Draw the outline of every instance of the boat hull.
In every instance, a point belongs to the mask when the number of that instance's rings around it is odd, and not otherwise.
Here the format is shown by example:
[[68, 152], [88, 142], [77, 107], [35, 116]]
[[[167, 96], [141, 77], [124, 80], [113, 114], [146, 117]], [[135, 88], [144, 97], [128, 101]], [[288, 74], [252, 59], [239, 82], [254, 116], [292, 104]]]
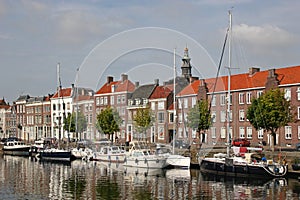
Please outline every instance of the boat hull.
[[9, 148], [4, 146], [3, 149], [3, 153], [7, 155], [22, 156], [29, 156], [29, 151], [30, 147], [29, 146], [23, 147]]
[[190, 168], [191, 158], [189, 157], [187, 157], [179, 155], [169, 155], [167, 158], [166, 162], [169, 167], [182, 168]]
[[134, 167], [143, 168], [152, 168], [161, 169], [167, 167], [166, 158], [160, 157], [161, 158], [155, 157], [150, 156], [148, 157], [126, 157], [125, 159], [124, 166]]
[[56, 161], [71, 161], [73, 159], [71, 151], [57, 150], [54, 149], [54, 150], [41, 151], [39, 155], [41, 160]]
[[125, 158], [125, 154], [116, 154], [112, 155], [104, 154], [100, 154], [94, 153], [92, 160], [105, 162], [118, 163], [124, 163]]
[[202, 171], [219, 174], [221, 175], [236, 176], [240, 177], [243, 176], [270, 177], [283, 177], [286, 175], [287, 171], [287, 166], [285, 165], [279, 165], [281, 166], [274, 165], [260, 164], [262, 165], [242, 164], [237, 164], [222, 162], [215, 161], [207, 159], [203, 159], [200, 163], [200, 170]]

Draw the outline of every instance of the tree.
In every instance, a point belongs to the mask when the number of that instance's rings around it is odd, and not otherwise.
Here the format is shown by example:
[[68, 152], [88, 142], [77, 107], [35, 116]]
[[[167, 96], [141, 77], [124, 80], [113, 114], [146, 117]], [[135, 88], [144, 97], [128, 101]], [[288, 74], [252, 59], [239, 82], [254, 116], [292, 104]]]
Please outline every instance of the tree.
[[112, 136], [111, 141], [113, 141], [113, 137], [114, 133], [119, 131], [120, 129], [119, 127], [122, 122], [122, 120], [119, 115], [119, 113], [112, 108], [110, 107], [108, 107], [103, 110], [97, 115], [97, 119], [96, 126], [99, 131], [102, 132], [110, 138], [110, 136]]
[[137, 132], [142, 133], [146, 136], [146, 132], [152, 125], [152, 115], [151, 111], [149, 107], [145, 107], [147, 108], [138, 108], [135, 115], [134, 115], [133, 119], [135, 123], [135, 128]]
[[[204, 100], [201, 100], [197, 102], [197, 103], [194, 107], [189, 110], [187, 120], [188, 118], [188, 121], [187, 126], [193, 129], [197, 130], [198, 133], [202, 132], [204, 135], [204, 133], [211, 125], [211, 116], [209, 108], [209, 104], [208, 101]], [[202, 142], [204, 141], [204, 137], [203, 135]]]
[[274, 146], [276, 143], [276, 133], [278, 129], [286, 125], [294, 120], [294, 116], [291, 109], [290, 102], [284, 96], [284, 92], [278, 89], [271, 89], [259, 97], [252, 100], [252, 104], [248, 107], [247, 114], [247, 118], [253, 127], [257, 130], [263, 129], [267, 132], [269, 132], [272, 137], [273, 141], [270, 145], [274, 151]]
[[69, 132], [74, 132], [76, 133], [76, 137], [78, 137], [77, 133], [82, 133], [85, 129], [86, 131], [87, 126], [87, 122], [85, 117], [83, 113], [79, 112], [75, 113], [74, 111], [71, 115], [70, 112], [67, 117], [64, 121], [64, 130], [68, 131]]

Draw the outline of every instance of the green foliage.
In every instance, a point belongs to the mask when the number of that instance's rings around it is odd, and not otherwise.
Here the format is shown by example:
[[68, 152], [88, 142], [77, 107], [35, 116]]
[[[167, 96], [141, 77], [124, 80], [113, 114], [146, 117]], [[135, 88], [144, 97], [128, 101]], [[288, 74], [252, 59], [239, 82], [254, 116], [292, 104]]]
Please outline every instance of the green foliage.
[[201, 100], [197, 102], [197, 103], [194, 107], [189, 110], [187, 120], [188, 118], [188, 121], [187, 126], [198, 131], [198, 132], [208, 130], [211, 125], [211, 115], [209, 109], [209, 105], [208, 101], [202, 100]]
[[138, 108], [135, 115], [134, 115], [133, 119], [135, 123], [135, 127], [138, 132], [146, 132], [147, 129], [151, 127], [152, 123], [152, 115], [151, 111], [149, 107], [145, 107], [147, 108]]
[[72, 114], [68, 114], [67, 118], [64, 121], [64, 130], [71, 132], [76, 132], [76, 121], [77, 123], [77, 132], [83, 132], [85, 129], [86, 131], [87, 123], [85, 116], [80, 112], [73, 112]]
[[277, 130], [281, 127], [287, 125], [288, 123], [293, 121], [293, 115], [291, 109], [290, 102], [285, 99], [284, 94], [285, 93], [278, 89], [273, 89], [268, 91], [264, 94], [257, 98], [252, 100], [252, 103], [250, 107], [248, 107], [247, 114], [247, 118], [256, 130], [264, 129], [274, 135], [275, 135]]
[[122, 120], [119, 115], [117, 111], [116, 111], [110, 107], [107, 107], [107, 108], [103, 110], [97, 115], [97, 119], [96, 126], [99, 131], [104, 133], [105, 134], [109, 135], [113, 135], [114, 133], [119, 131], [120, 129], [119, 127], [122, 122]]

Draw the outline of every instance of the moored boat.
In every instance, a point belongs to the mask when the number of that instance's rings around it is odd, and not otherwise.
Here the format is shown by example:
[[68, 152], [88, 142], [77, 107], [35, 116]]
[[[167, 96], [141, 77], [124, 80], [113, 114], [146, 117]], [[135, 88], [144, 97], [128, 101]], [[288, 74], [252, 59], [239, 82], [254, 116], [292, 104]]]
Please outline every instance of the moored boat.
[[4, 143], [3, 148], [3, 153], [7, 155], [27, 156], [29, 156], [29, 153], [30, 145], [25, 144], [24, 141], [16, 140], [11, 140], [13, 141], [8, 141]]
[[166, 158], [167, 160], [166, 156], [155, 154], [155, 152], [151, 151], [151, 149], [144, 144], [139, 144], [139, 142], [131, 142], [130, 145], [131, 147], [128, 153], [125, 158], [124, 165], [125, 166], [143, 168], [152, 168], [161, 169], [167, 167]]
[[92, 160], [99, 161], [117, 163], [123, 163], [125, 159], [126, 153], [120, 146], [113, 145], [110, 145], [106, 146], [100, 146], [98, 147], [94, 150]]
[[45, 149], [39, 152], [38, 156], [41, 160], [56, 161], [72, 161], [74, 158], [70, 150], [59, 149], [53, 148], [48, 148], [50, 149]]

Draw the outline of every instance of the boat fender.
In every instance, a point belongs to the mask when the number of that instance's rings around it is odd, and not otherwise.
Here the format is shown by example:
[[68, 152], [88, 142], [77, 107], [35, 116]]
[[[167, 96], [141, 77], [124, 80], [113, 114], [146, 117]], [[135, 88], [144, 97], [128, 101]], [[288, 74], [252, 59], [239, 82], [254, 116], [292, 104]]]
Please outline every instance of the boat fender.
[[127, 158], [125, 156], [124, 160], [125, 164], [127, 162]]
[[136, 158], [135, 163], [138, 163], [138, 159], [137, 160]]
[[147, 159], [145, 157], [144, 163], [147, 163]]
[[159, 163], [159, 159], [158, 160], [157, 158], [156, 163]]

